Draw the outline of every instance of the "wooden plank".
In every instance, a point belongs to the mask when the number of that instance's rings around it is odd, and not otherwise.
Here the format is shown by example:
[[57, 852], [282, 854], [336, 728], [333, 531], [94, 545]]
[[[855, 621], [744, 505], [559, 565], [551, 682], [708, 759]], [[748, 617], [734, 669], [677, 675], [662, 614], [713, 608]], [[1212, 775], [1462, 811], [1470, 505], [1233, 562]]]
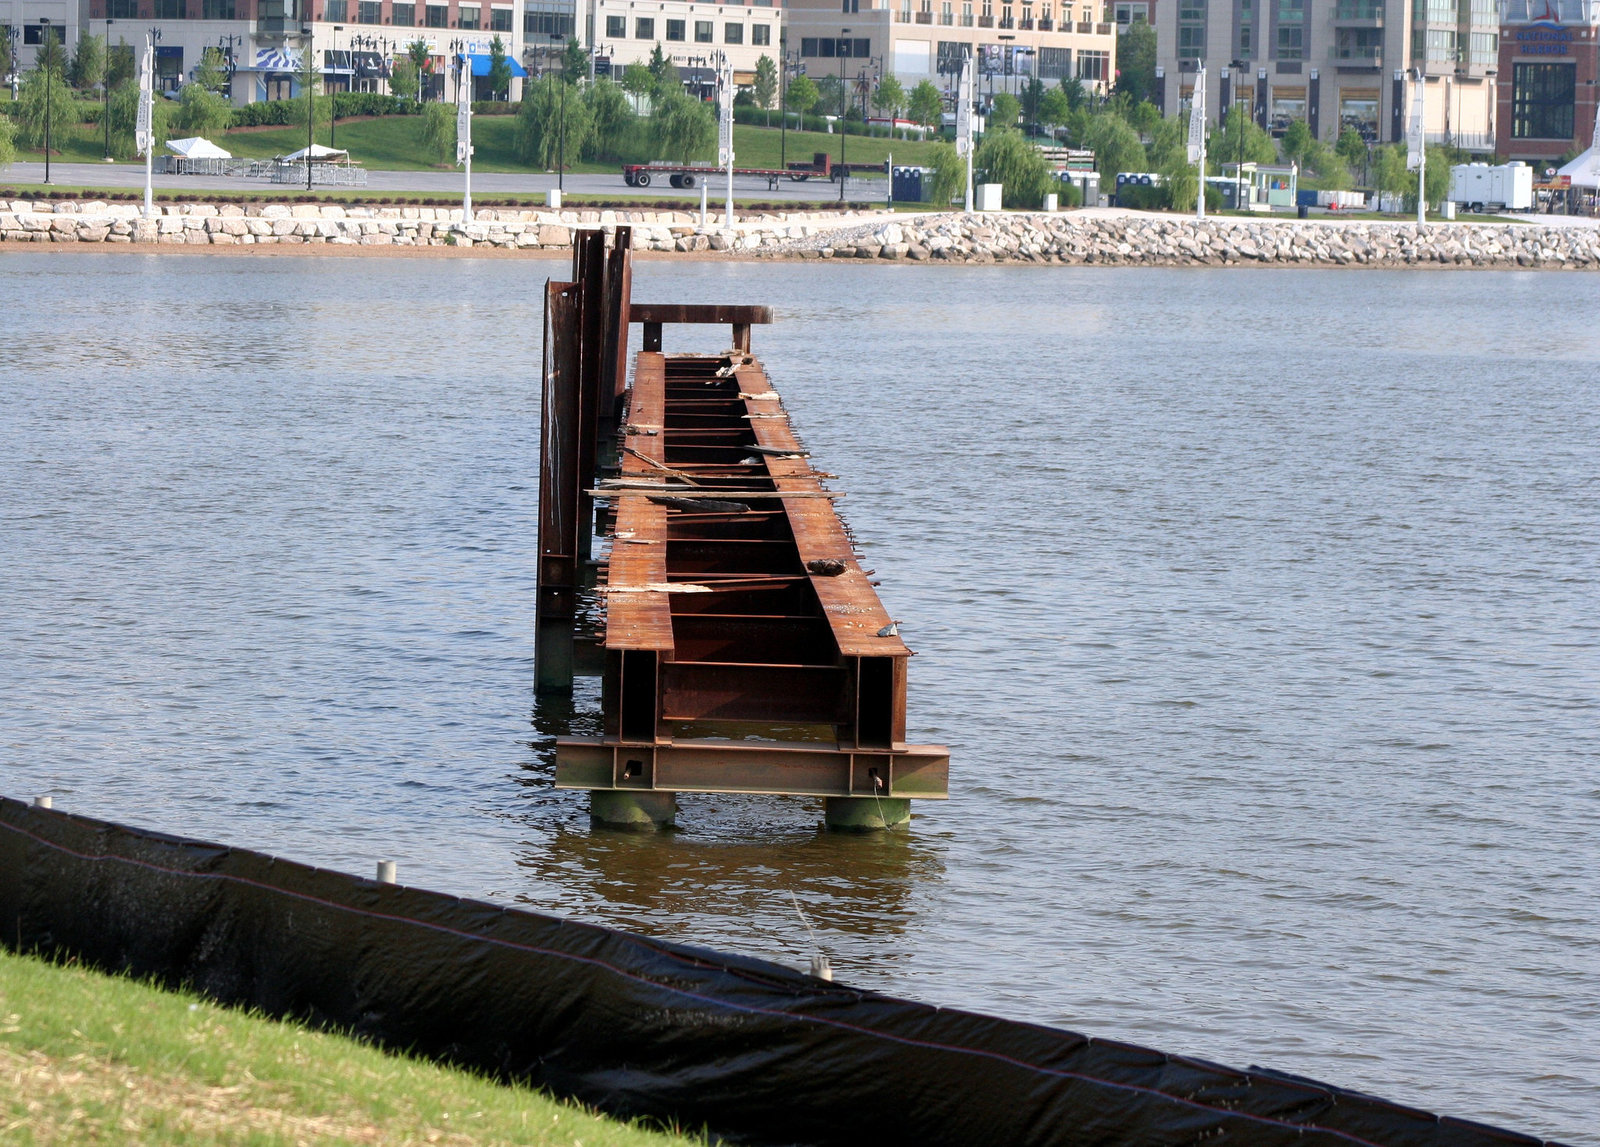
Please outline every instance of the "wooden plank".
[[[645, 498], [619, 499], [608, 566], [608, 588], [657, 584], [666, 582], [667, 510]], [[636, 360], [634, 384], [630, 390], [623, 437], [622, 472], [626, 478], [639, 479], [658, 470], [665, 448], [660, 429], [664, 411], [665, 361], [660, 353], [641, 352]], [[669, 653], [674, 648], [669, 596], [662, 593], [626, 593], [608, 595], [604, 639], [607, 650], [654, 650]]]

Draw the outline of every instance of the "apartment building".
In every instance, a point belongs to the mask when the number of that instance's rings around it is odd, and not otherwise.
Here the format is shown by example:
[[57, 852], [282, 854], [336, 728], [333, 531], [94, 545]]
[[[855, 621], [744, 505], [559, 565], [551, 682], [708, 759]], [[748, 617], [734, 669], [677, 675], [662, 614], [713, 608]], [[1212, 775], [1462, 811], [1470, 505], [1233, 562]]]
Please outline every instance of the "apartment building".
[[1161, 0], [1156, 10], [1158, 81], [1165, 109], [1188, 106], [1200, 62], [1207, 64], [1207, 108], [1211, 118], [1220, 118], [1234, 102], [1244, 102], [1259, 125], [1279, 135], [1295, 119], [1304, 119], [1317, 138], [1332, 142], [1346, 127], [1358, 130], [1370, 143], [1403, 139], [1411, 70], [1421, 68], [1426, 82], [1426, 130], [1429, 141], [1486, 153], [1494, 151], [1499, 59], [1499, 14], [1496, 0]]
[[289, 98], [298, 93], [296, 74], [308, 49], [318, 63], [323, 91], [386, 91], [394, 60], [406, 54], [406, 46], [420, 39], [429, 45], [429, 63], [425, 80], [430, 96], [454, 99], [454, 57], [460, 52], [470, 56], [481, 95], [492, 40], [498, 35], [514, 68], [512, 99], [518, 96], [523, 67], [525, 21], [518, 0], [206, 0], [88, 0], [86, 30], [141, 52], [147, 35], [153, 37], [158, 88], [171, 92], [189, 80], [208, 48], [219, 50], [227, 64], [230, 97], [237, 106], [260, 100]]
[[1052, 86], [1069, 77], [1079, 78], [1090, 91], [1108, 92], [1116, 76], [1116, 30], [1099, 0], [789, 0], [784, 49], [792, 70], [797, 68], [814, 77], [841, 73], [853, 90], [865, 96], [882, 76], [892, 74], [907, 88], [930, 79], [947, 94], [953, 93], [964, 58], [976, 59], [977, 91], [984, 97], [1006, 90], [1014, 94], [1034, 76]]
[[1509, 158], [1527, 160], [1542, 168], [1572, 150], [1587, 148], [1593, 142], [1600, 88], [1600, 0], [1503, 0], [1500, 45], [1500, 72], [1497, 152]]
[[618, 73], [630, 63], [647, 64], [658, 46], [693, 89], [708, 89], [712, 84], [712, 69], [717, 53], [722, 53], [732, 65], [736, 84], [746, 86], [753, 82], [757, 63], [763, 54], [777, 62], [785, 9], [779, 0], [754, 0], [750, 3], [710, 3], [686, 0], [576, 0], [575, 16], [580, 40], [594, 47], [598, 73]]

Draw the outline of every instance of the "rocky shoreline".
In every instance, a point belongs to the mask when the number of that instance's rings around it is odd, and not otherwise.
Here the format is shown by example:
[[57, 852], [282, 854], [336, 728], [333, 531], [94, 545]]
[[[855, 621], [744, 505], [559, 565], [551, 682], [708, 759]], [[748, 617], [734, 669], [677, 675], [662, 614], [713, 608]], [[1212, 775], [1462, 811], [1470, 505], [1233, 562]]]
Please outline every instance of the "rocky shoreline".
[[136, 203], [0, 200], [0, 244], [110, 244], [229, 247], [309, 245], [372, 248], [490, 248], [505, 251], [566, 250], [577, 228], [631, 226], [637, 251], [685, 254], [721, 252], [730, 257], [1143, 266], [1236, 266], [1241, 265], [1575, 269], [1600, 269], [1600, 228], [1548, 226], [1530, 222], [1460, 223], [1221, 218], [1202, 220], [1175, 216], [1093, 212], [894, 215], [885, 213], [781, 212], [741, 216], [726, 230], [715, 213], [701, 229], [698, 214], [678, 211], [566, 209], [483, 210], [463, 226], [458, 209], [286, 203], [166, 203], [147, 221]]

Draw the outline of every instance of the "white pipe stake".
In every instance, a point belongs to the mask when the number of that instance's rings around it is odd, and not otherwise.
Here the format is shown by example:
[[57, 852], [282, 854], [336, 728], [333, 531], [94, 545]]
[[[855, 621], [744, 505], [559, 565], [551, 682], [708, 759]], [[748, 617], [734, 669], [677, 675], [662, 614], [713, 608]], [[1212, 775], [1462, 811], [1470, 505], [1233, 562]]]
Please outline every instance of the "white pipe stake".
[[396, 862], [391, 860], [382, 860], [377, 863], [376, 874], [376, 880], [381, 883], [396, 884]]

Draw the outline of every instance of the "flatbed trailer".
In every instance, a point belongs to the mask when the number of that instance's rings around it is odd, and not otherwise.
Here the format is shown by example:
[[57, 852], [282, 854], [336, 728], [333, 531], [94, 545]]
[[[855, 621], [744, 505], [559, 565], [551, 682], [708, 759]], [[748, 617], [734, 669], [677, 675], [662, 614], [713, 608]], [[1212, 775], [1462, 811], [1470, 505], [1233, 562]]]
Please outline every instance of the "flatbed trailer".
[[[769, 190], [775, 190], [781, 181], [803, 182], [815, 176], [832, 181], [869, 174], [885, 174], [887, 169], [885, 163], [836, 163], [828, 153], [815, 153], [812, 161], [791, 163], [783, 168], [732, 168], [734, 176], [766, 179]], [[647, 187], [658, 179], [666, 178], [672, 187], [686, 189], [727, 174], [727, 169], [707, 163], [673, 164], [659, 161], [648, 164], [624, 164], [621, 171], [628, 186]]]

